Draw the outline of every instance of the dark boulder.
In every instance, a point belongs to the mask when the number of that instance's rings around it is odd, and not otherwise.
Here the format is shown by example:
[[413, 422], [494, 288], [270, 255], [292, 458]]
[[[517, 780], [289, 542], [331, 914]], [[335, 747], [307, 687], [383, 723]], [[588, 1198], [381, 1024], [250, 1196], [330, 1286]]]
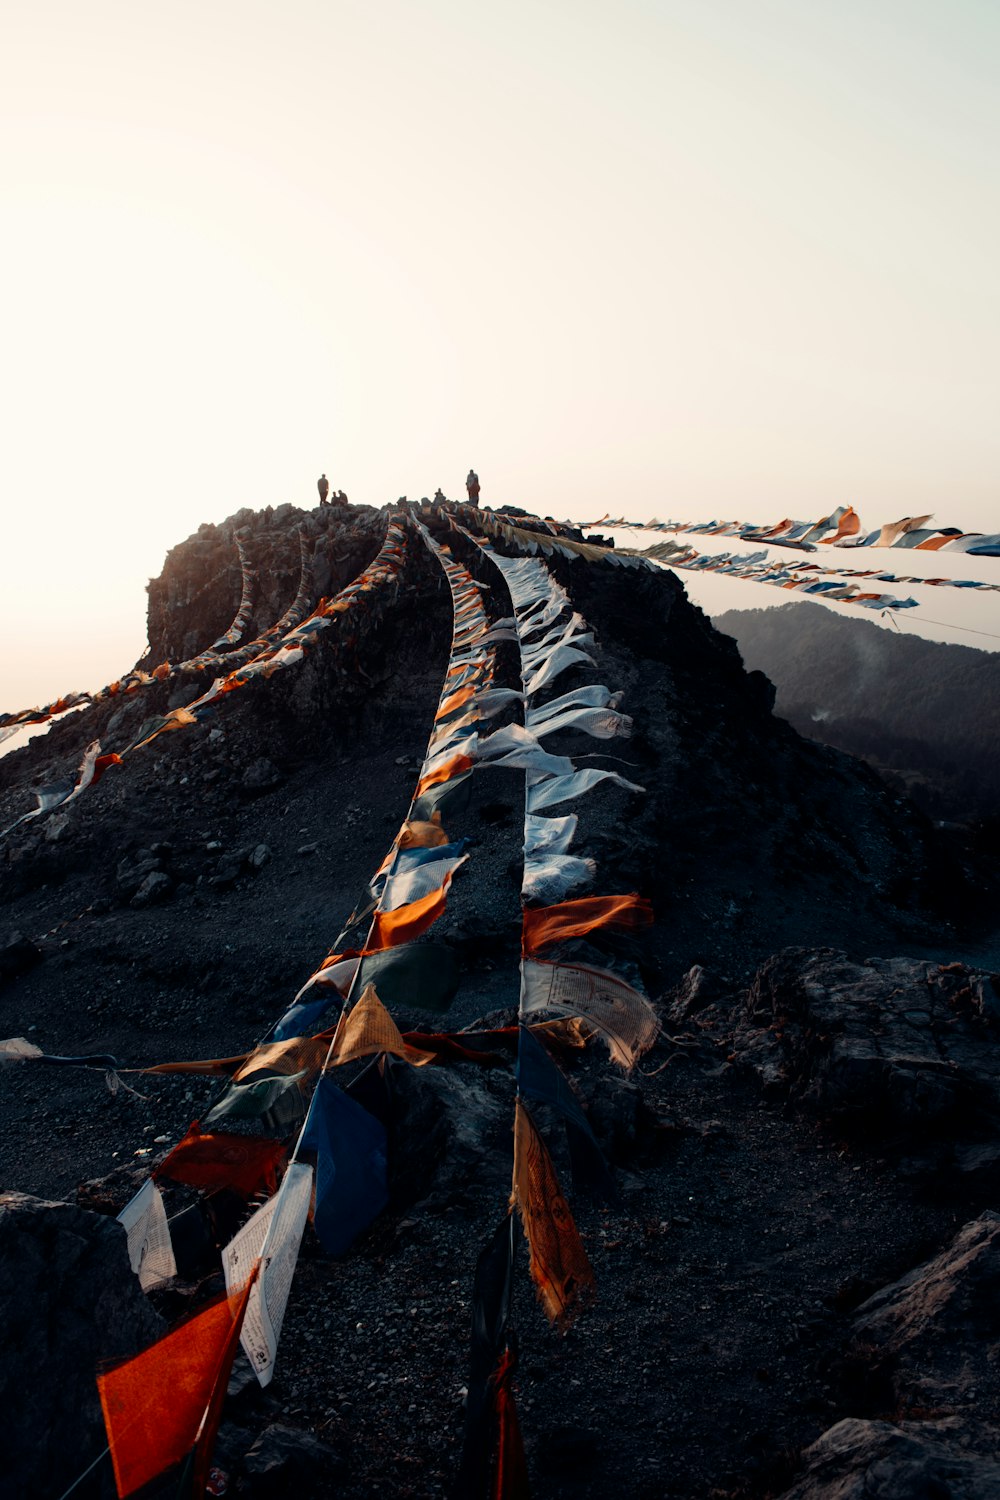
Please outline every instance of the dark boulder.
[[124, 1231], [116, 1221], [66, 1203], [47, 1202], [15, 1191], [0, 1193], [0, 1294], [6, 1350], [19, 1352], [18, 1359], [5, 1359], [0, 1367], [0, 1407], [4, 1414], [4, 1492], [13, 1495], [60, 1495], [101, 1451], [106, 1441], [95, 1378], [98, 1361], [119, 1359], [139, 1353], [165, 1331], [165, 1325], [149, 1305], [129, 1264]]
[[38, 946], [18, 931], [9, 935], [7, 940], [0, 948], [0, 982], [21, 976], [42, 961], [44, 955]]
[[1000, 1465], [995, 1458], [968, 1452], [958, 1445], [957, 1436], [942, 1424], [909, 1424], [901, 1428], [885, 1422], [844, 1419], [826, 1432], [805, 1451], [806, 1473], [781, 1500], [876, 1500], [996, 1500], [1000, 1495]]
[[753, 1069], [767, 1087], [786, 1092], [815, 1113], [836, 1120], [840, 1127], [874, 1128], [913, 1140], [991, 1132], [1000, 1115], [1000, 1053], [989, 1009], [992, 981], [960, 964], [943, 965], [905, 958], [869, 959], [859, 965], [833, 949], [787, 949], [768, 960], [758, 972], [748, 992], [734, 1038], [735, 1057]]
[[265, 1429], [244, 1457], [242, 1463], [246, 1491], [253, 1496], [283, 1496], [292, 1494], [303, 1496], [318, 1492], [319, 1481], [324, 1483], [323, 1493], [328, 1493], [328, 1483], [344, 1476], [347, 1466], [343, 1456], [308, 1432], [275, 1422]]
[[878, 1349], [880, 1357], [891, 1361], [898, 1403], [949, 1412], [966, 1411], [983, 1420], [976, 1407], [983, 1398], [988, 1407], [996, 1386], [995, 1368], [1000, 1338], [1000, 1215], [989, 1211], [966, 1225], [940, 1254], [874, 1294], [858, 1309], [853, 1326], [858, 1347]]

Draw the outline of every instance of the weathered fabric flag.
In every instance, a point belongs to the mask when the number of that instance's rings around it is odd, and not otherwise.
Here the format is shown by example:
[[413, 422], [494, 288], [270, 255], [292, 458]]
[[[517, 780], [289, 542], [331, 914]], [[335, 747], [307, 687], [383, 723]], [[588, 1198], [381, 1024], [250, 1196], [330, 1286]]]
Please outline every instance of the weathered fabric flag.
[[606, 1041], [613, 1059], [626, 1069], [631, 1069], [643, 1053], [655, 1042], [659, 1029], [656, 1013], [650, 1001], [612, 972], [588, 966], [559, 964], [527, 959], [522, 962], [521, 1013], [522, 1020], [550, 1010], [567, 1017], [583, 1017], [593, 1025]]
[[571, 1213], [562, 1194], [549, 1154], [524, 1104], [518, 1099], [515, 1113], [513, 1186], [511, 1202], [519, 1211], [530, 1252], [530, 1270], [540, 1302], [550, 1320], [565, 1329], [579, 1311], [581, 1299], [594, 1289], [594, 1275]]
[[154, 1178], [162, 1177], [210, 1192], [228, 1188], [246, 1199], [263, 1190], [273, 1194], [277, 1189], [277, 1173], [287, 1154], [284, 1143], [270, 1139], [219, 1132], [203, 1132], [198, 1122], [193, 1122], [185, 1135], [153, 1172]]
[[619, 931], [628, 931], [652, 925], [653, 917], [651, 903], [634, 892], [622, 895], [584, 897], [550, 906], [525, 910], [523, 914], [522, 951], [525, 956], [536, 955], [544, 946], [573, 937], [582, 937], [597, 929], [606, 927]]
[[123, 1500], [193, 1453], [194, 1494], [203, 1494], [214, 1439], [250, 1290], [250, 1281], [233, 1297], [225, 1295], [144, 1352], [96, 1377], [109, 1443], [118, 1495]]
[[315, 1229], [325, 1250], [332, 1255], [343, 1255], [388, 1203], [387, 1172], [387, 1133], [381, 1122], [340, 1089], [327, 1074], [318, 1084], [302, 1143], [302, 1150], [317, 1152]]

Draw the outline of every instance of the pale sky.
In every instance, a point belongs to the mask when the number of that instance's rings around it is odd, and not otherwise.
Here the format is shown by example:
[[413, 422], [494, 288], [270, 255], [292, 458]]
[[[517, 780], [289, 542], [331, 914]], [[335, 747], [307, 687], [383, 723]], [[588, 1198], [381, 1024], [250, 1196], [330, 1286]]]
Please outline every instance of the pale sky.
[[[4, 419], [0, 452], [0, 710], [99, 685], [131, 665], [145, 644], [145, 584], [173, 543], [244, 504], [313, 503], [320, 469], [358, 502], [461, 490], [470, 464], [481, 474], [484, 500], [589, 520], [608, 508], [634, 516], [812, 518], [850, 500], [868, 525], [933, 510], [938, 524], [1000, 531], [999, 282], [1000, 11], [970, 0], [537, 0], [346, 3], [342, 0], [7, 1], [0, 24], [0, 397]], [[999, 594], [963, 598], [970, 624], [1000, 633]], [[777, 592], [730, 583], [735, 601]]]

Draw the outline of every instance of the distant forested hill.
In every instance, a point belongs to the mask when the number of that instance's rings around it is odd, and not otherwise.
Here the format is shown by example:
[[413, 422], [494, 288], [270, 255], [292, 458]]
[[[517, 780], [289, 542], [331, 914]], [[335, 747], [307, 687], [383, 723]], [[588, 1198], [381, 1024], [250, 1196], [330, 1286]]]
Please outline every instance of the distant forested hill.
[[1000, 817], [1000, 654], [893, 633], [864, 620], [846, 618], [821, 605], [806, 603], [751, 611], [729, 611], [713, 618], [718, 628], [736, 639], [747, 668], [762, 670], [777, 687], [776, 711], [804, 734], [862, 758], [899, 779], [917, 802], [936, 817], [959, 820]]

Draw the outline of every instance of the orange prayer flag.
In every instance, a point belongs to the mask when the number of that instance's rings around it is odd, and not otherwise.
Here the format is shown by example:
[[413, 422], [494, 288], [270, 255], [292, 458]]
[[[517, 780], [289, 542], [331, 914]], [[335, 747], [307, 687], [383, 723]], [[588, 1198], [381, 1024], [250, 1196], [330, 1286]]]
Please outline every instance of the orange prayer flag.
[[240, 1082], [253, 1074], [266, 1071], [288, 1076], [305, 1072], [308, 1076], [318, 1072], [322, 1066], [334, 1033], [330, 1030], [312, 1037], [295, 1037], [276, 1042], [264, 1043], [251, 1052], [233, 1075], [234, 1082]]
[[445, 761], [433, 771], [421, 778], [417, 785], [416, 796], [420, 796], [431, 787], [451, 780], [464, 772], [472, 769], [473, 763], [469, 756], [459, 753]]
[[184, 1136], [152, 1174], [157, 1180], [162, 1177], [213, 1192], [227, 1187], [247, 1199], [262, 1188], [272, 1195], [277, 1191], [277, 1171], [287, 1153], [283, 1143], [271, 1139], [220, 1132], [203, 1132], [195, 1121]]
[[518, 1098], [515, 1111], [513, 1184], [511, 1202], [519, 1210], [530, 1253], [530, 1271], [539, 1299], [548, 1318], [564, 1329], [578, 1313], [581, 1296], [594, 1290], [594, 1275], [569, 1208], [562, 1194], [550, 1156], [525, 1106]]
[[415, 938], [428, 929], [445, 909], [448, 883], [413, 902], [402, 905], [389, 912], [377, 911], [375, 917], [373, 927], [365, 953], [372, 954], [401, 945]]
[[587, 897], [565, 901], [549, 907], [525, 909], [523, 913], [522, 952], [524, 956], [532, 955], [544, 946], [568, 938], [583, 936], [596, 928], [609, 927], [619, 930], [628, 930], [651, 925], [654, 920], [650, 901], [633, 892], [625, 895]]
[[168, 661], [164, 661], [152, 671], [152, 677], [161, 682], [170, 675], [170, 665]]
[[442, 700], [435, 715], [435, 721], [441, 720], [468, 701], [476, 691], [475, 685], [468, 684]]
[[435, 1061], [435, 1053], [423, 1050], [406, 1042], [388, 1011], [379, 998], [373, 985], [368, 983], [357, 1003], [343, 1022], [330, 1059], [332, 1065], [339, 1066], [361, 1057], [386, 1052], [392, 1053], [418, 1066]]
[[96, 757], [91, 785], [95, 786], [109, 766], [122, 764], [122, 757], [115, 752]]
[[938, 550], [950, 543], [960, 539], [960, 535], [964, 536], [969, 534], [963, 534], [957, 535], [954, 533], [945, 534], [928, 538], [918, 544], [914, 550]]
[[119, 1497], [129, 1496], [195, 1451], [195, 1478], [206, 1474], [208, 1463], [253, 1276], [233, 1297], [224, 1296], [139, 1355], [96, 1377]]
[[860, 518], [854, 508], [849, 506], [844, 513], [839, 522], [837, 530], [832, 536], [819, 538], [823, 544], [832, 544], [845, 537], [856, 535], [860, 530], [861, 523]]

